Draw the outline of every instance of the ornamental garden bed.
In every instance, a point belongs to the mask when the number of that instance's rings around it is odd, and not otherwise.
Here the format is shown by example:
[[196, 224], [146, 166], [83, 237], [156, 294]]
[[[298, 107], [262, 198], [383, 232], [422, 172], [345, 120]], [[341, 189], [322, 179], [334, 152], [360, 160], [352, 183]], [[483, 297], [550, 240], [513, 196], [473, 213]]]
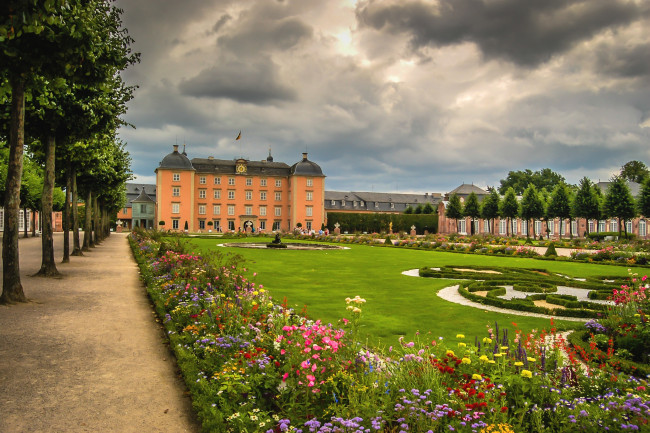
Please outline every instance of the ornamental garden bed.
[[[346, 298], [339, 323], [330, 324], [308, 319], [285, 304], [276, 302], [267, 290], [247, 279], [236, 259], [223, 256], [209, 258], [188, 252], [180, 242], [170, 242], [163, 249], [155, 235], [139, 231], [129, 238], [149, 294], [162, 321], [205, 431], [231, 432], [357, 432], [384, 431], [444, 432], [596, 431], [647, 428], [649, 396], [644, 383], [608, 366], [579, 375], [576, 357], [565, 357], [564, 341], [557, 335], [552, 321], [548, 329], [525, 333], [514, 324], [507, 329], [494, 324], [473, 338], [459, 333], [454, 338], [436, 339], [423, 334], [401, 339], [385, 351], [368, 345], [360, 338], [366, 301], [358, 296]], [[458, 330], [464, 325], [459, 317]]]

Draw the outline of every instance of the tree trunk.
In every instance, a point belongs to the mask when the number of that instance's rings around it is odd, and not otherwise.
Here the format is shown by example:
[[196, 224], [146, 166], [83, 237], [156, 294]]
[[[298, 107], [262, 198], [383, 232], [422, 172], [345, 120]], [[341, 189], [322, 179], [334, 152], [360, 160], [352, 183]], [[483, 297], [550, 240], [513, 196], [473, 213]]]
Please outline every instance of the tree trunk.
[[64, 235], [63, 242], [63, 254], [62, 263], [69, 263], [70, 259], [70, 253], [69, 255], [70, 245], [69, 239], [70, 223], [70, 191], [71, 187], [70, 162], [68, 162], [66, 170], [66, 189], [64, 206], [63, 219], [63, 231]]
[[92, 224], [91, 241], [90, 246], [94, 248], [99, 243], [98, 236], [99, 229], [98, 224], [99, 217], [97, 209], [97, 198], [95, 194], [92, 201]]
[[40, 270], [34, 275], [39, 276], [44, 276], [48, 277], [60, 275], [56, 267], [54, 259], [53, 232], [52, 220], [53, 204], [53, 194], [55, 175], [54, 171], [55, 167], [55, 138], [49, 135], [45, 148], [45, 165], [42, 198], [43, 227], [42, 240], [42, 262]]
[[36, 223], [36, 213], [35, 209], [32, 209], [31, 212], [31, 227], [32, 237], [35, 237], [35, 233], [36, 227], [35, 229]]
[[12, 94], [10, 118], [9, 156], [5, 191], [4, 212], [4, 225], [2, 257], [3, 261], [3, 290], [0, 299], [0, 303], [27, 302], [20, 279], [19, 263], [18, 226], [21, 181], [23, 164], [24, 132], [25, 85], [23, 77], [11, 80]]
[[28, 223], [27, 208], [25, 205], [23, 208], [23, 238], [28, 238]]
[[72, 203], [72, 219], [73, 241], [73, 250], [71, 255], [76, 256], [83, 256], [82, 250], [80, 246], [79, 222], [78, 209], [78, 196], [76, 176], [76, 166], [73, 165], [71, 169], [71, 191], [72, 195], [71, 199]]
[[89, 251], [92, 243], [92, 227], [91, 214], [92, 198], [92, 194], [90, 190], [88, 190], [86, 195], [85, 206], [85, 214], [84, 233], [83, 244], [82, 251]]

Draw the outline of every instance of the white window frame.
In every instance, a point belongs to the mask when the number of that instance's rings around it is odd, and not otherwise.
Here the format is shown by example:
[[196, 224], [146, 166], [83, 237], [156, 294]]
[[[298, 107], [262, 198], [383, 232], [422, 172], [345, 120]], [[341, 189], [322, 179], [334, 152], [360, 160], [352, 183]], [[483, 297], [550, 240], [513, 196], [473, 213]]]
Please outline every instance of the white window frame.
[[235, 198], [235, 191], [233, 190], [228, 190], [228, 199], [230, 200], [234, 200]]
[[228, 215], [230, 216], [235, 215], [235, 206], [233, 205], [228, 205], [227, 212]]
[[199, 192], [199, 198], [201, 199], [205, 199], [206, 197], [206, 190], [204, 189], [200, 189]]
[[313, 201], [313, 192], [310, 191], [306, 193], [306, 201]]
[[248, 215], [253, 215], [253, 209], [252, 205], [246, 205], [245, 208], [245, 214]]
[[576, 220], [572, 220], [571, 223], [571, 232], [572, 236], [577, 236], [578, 232], [578, 225]]
[[626, 229], [627, 233], [632, 233], [633, 226], [632, 221], [626, 221], [625, 224]]
[[267, 214], [267, 207], [265, 206], [260, 206], [259, 209], [260, 216], [266, 216]]
[[180, 173], [173, 173], [172, 177], [172, 181], [176, 182], [180, 181]]
[[553, 220], [549, 220], [547, 223], [547, 227], [549, 231], [549, 235], [551, 236], [555, 234], [554, 230], [555, 228], [555, 221]]
[[245, 185], [248, 186], [252, 186], [253, 184], [252, 178], [248, 177], [247, 179], [246, 177], [246, 181]]
[[214, 190], [213, 191], [213, 198], [216, 199], [221, 199], [221, 190], [217, 189], [216, 189]]
[[489, 221], [486, 219], [484, 219], [483, 222], [483, 231], [484, 233], [488, 233], [489, 231]]
[[213, 215], [220, 215], [221, 213], [221, 206], [219, 205], [213, 205]]
[[172, 196], [175, 197], [180, 197], [180, 187], [172, 187]]
[[276, 179], [275, 182], [275, 186], [278, 187], [282, 187], [282, 180], [280, 179]]
[[522, 220], [521, 223], [521, 234], [525, 236], [528, 236], [528, 221], [526, 220]]
[[229, 177], [228, 180], [228, 185], [235, 185], [235, 178], [233, 177]]
[[500, 219], [499, 222], [499, 234], [502, 235], [506, 235], [507, 233], [507, 220], [505, 219]]
[[308, 187], [312, 187], [313, 185], [313, 179], [309, 178], [308, 178], [306, 182], [306, 186]]
[[514, 219], [511, 219], [511, 234], [515, 235], [518, 234], [518, 221], [516, 218], [512, 218]]
[[266, 220], [260, 220], [259, 223], [259, 230], [266, 230]]
[[214, 180], [214, 184], [216, 185], [220, 185], [221, 183], [221, 177], [215, 176]]
[[172, 214], [179, 214], [180, 212], [180, 203], [172, 203]]
[[260, 200], [262, 201], [266, 201], [267, 199], [267, 192], [265, 191], [260, 191]]
[[459, 222], [458, 227], [458, 232], [461, 234], [467, 234], [466, 227], [466, 221], [465, 219], [461, 219], [457, 222]]
[[179, 220], [178, 218], [174, 218], [173, 220], [172, 218], [172, 229], [174, 230], [178, 230], [179, 228]]
[[535, 220], [534, 223], [535, 231], [535, 233], [538, 237], [541, 233], [542, 229], [542, 221], [540, 220]]
[[200, 176], [199, 179], [199, 184], [203, 185], [206, 184], [206, 177], [204, 176]]
[[306, 206], [306, 216], [308, 217], [312, 217], [313, 215], [313, 206]]
[[260, 186], [265, 187], [267, 186], [267, 179], [265, 178], [261, 179], [260, 180]]
[[205, 215], [206, 213], [206, 205], [205, 205], [201, 204], [203, 205], [198, 205], [198, 214], [201, 215]]
[[644, 219], [640, 219], [642, 220], [639, 220], [638, 231], [638, 235], [641, 236], [645, 237], [647, 234], [647, 225], [645, 220]]
[[281, 201], [282, 199], [282, 193], [280, 192], [275, 192], [275, 201]]
[[245, 191], [245, 199], [248, 200], [252, 200], [252, 193], [254, 192], [250, 191]]
[[277, 216], [281, 216], [282, 214], [282, 208], [280, 206], [276, 206], [275, 208], [274, 206], [274, 215]]
[[608, 231], [613, 232], [617, 232], [618, 230], [618, 221], [614, 219], [611, 219], [610, 222], [610, 226], [609, 224], [610, 230]]

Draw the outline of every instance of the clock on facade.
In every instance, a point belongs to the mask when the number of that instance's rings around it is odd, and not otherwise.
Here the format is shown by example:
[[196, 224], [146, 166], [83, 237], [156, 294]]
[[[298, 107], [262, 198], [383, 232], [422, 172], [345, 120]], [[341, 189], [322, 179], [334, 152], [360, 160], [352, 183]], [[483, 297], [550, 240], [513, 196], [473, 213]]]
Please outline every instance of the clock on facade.
[[247, 169], [245, 164], [241, 164], [241, 163], [236, 165], [236, 172], [239, 173], [245, 173]]

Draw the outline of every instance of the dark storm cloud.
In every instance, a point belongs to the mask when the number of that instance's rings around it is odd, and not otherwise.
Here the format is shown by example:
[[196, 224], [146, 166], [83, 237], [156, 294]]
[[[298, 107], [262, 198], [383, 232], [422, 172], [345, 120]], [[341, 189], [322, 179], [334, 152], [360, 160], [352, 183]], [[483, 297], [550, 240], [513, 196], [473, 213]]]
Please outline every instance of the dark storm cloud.
[[272, 50], [286, 50], [290, 49], [298, 44], [302, 41], [311, 38], [313, 31], [311, 27], [299, 19], [294, 17], [288, 17], [278, 20], [262, 20], [255, 22], [248, 22], [249, 25], [239, 29], [233, 29], [234, 33], [222, 36], [218, 38], [218, 45], [228, 49], [234, 53], [251, 55], [261, 51]]
[[258, 104], [268, 104], [274, 101], [291, 100], [295, 99], [295, 91], [281, 83], [279, 79], [279, 72], [277, 67], [269, 58], [260, 58], [253, 61], [245, 62], [234, 60], [230, 61], [226, 60], [220, 64], [202, 71], [196, 76], [180, 83], [179, 88], [182, 94], [200, 98], [225, 98], [240, 102]]
[[217, 33], [226, 23], [232, 19], [232, 17], [228, 14], [223, 14], [215, 24], [212, 29], [212, 32]]
[[478, 0], [440, 0], [437, 4], [416, 0], [404, 2], [398, 0], [386, 2], [371, 2], [360, 4], [357, 10], [357, 18], [361, 27], [369, 27], [379, 31], [409, 35], [412, 48], [416, 50], [428, 46], [441, 46], [467, 42], [475, 43], [486, 58], [502, 58], [523, 66], [531, 67], [549, 60], [553, 55], [565, 52], [578, 42], [586, 40], [605, 29], [615, 29], [648, 15], [647, 2], [640, 5], [628, 1], [618, 0], [503, 0], [496, 1]]
[[650, 80], [650, 44], [641, 44], [630, 46], [610, 46], [606, 49], [598, 50], [597, 61], [597, 69], [613, 76], [628, 78], [645, 77], [646, 80]]

